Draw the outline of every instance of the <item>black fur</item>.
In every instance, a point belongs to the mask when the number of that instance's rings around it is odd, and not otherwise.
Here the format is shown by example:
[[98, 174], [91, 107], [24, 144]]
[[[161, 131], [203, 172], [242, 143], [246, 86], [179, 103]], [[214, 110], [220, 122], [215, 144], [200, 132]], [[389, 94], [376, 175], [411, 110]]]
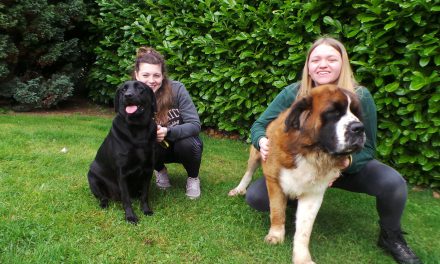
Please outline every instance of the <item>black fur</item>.
[[[156, 101], [152, 89], [139, 81], [127, 81], [117, 89], [115, 97], [115, 110], [117, 114], [113, 121], [111, 129], [98, 151], [88, 173], [88, 179], [91, 191], [98, 200], [101, 207], [106, 208], [110, 200], [122, 200], [126, 220], [132, 223], [137, 223], [138, 219], [132, 208], [131, 198], [140, 198], [141, 209], [145, 215], [151, 215], [153, 212], [148, 204], [149, 188], [154, 166], [154, 149], [156, 137], [156, 124], [153, 119], [156, 111]], [[130, 105], [136, 105], [137, 109], [134, 113], [128, 114], [125, 107]]]

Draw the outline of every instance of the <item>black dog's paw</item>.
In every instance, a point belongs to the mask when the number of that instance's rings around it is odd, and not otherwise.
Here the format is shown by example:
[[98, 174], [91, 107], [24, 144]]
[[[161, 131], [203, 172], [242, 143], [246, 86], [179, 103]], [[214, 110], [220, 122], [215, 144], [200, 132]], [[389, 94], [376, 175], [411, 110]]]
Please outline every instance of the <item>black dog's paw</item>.
[[101, 200], [100, 201], [99, 206], [103, 209], [104, 209], [108, 208], [109, 204], [109, 200], [107, 199], [103, 199]]
[[152, 216], [154, 212], [151, 210], [146, 210], [142, 212], [144, 213], [144, 215], [148, 216]]
[[126, 216], [126, 221], [132, 224], [137, 224], [139, 220], [138, 219], [135, 215], [130, 215], [132, 216]]
[[147, 202], [141, 202], [141, 206], [142, 212], [145, 214], [143, 215], [149, 216], [153, 215], [153, 210], [149, 209], [151, 208], [149, 207]]

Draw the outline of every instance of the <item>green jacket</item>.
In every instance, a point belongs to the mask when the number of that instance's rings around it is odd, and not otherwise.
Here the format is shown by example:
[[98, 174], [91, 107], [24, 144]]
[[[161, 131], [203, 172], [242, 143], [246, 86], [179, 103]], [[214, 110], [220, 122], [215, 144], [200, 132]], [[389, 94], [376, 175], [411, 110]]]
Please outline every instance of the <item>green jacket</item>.
[[[350, 174], [359, 172], [367, 162], [375, 158], [377, 127], [377, 116], [376, 107], [372, 95], [365, 87], [360, 86], [356, 88], [356, 92], [360, 99], [362, 110], [364, 127], [365, 125], [366, 141], [364, 147], [362, 150], [352, 155], [352, 165], [343, 172]], [[276, 118], [281, 112], [290, 107], [293, 102], [296, 98], [297, 93], [300, 86], [300, 81], [289, 85], [283, 89], [271, 103], [261, 116], [255, 121], [251, 128], [251, 140], [253, 145], [259, 150], [259, 139], [266, 136], [266, 128], [270, 122]]]

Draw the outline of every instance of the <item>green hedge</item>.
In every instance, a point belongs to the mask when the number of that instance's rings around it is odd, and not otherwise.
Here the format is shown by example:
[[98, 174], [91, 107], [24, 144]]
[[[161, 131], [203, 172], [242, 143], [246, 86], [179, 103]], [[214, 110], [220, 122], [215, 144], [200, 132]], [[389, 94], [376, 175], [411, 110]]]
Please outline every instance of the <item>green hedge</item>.
[[405, 1], [401, 0], [379, 1], [333, 1], [331, 5], [324, 1], [247, 1], [224, 0], [220, 1], [203, 0], [197, 1], [175, 0], [111, 1], [99, 0], [99, 16], [91, 19], [102, 38], [95, 49], [97, 60], [90, 77], [91, 96], [99, 102], [111, 102], [116, 85], [129, 78], [136, 48], [142, 45], [153, 46], [165, 55], [171, 77], [183, 81], [191, 94], [205, 126], [240, 133], [244, 138], [248, 136], [250, 126], [282, 88], [300, 77], [307, 49], [312, 41], [324, 34], [335, 36], [346, 44], [358, 81], [369, 88], [374, 95], [378, 109], [379, 123], [379, 157], [398, 169], [410, 182], [438, 187], [440, 183], [439, 138], [440, 114], [440, 77], [437, 72], [440, 62], [438, 18], [440, 14], [440, 5], [426, 1]]

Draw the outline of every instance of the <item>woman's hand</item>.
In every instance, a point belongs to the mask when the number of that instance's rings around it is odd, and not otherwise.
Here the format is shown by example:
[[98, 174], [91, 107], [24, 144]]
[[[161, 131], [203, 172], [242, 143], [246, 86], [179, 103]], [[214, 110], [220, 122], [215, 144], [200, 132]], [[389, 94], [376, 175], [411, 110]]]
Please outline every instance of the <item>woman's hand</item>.
[[347, 169], [351, 164], [352, 161], [351, 158], [352, 160], [351, 156], [347, 156], [347, 157], [343, 159], [343, 161], [342, 165], [343, 169]]
[[263, 137], [259, 139], [260, 154], [263, 161], [266, 161], [269, 150], [269, 139], [265, 137]]
[[168, 130], [167, 127], [163, 127], [159, 125], [157, 127], [157, 136], [156, 141], [158, 142], [162, 142], [165, 138], [167, 134]]

